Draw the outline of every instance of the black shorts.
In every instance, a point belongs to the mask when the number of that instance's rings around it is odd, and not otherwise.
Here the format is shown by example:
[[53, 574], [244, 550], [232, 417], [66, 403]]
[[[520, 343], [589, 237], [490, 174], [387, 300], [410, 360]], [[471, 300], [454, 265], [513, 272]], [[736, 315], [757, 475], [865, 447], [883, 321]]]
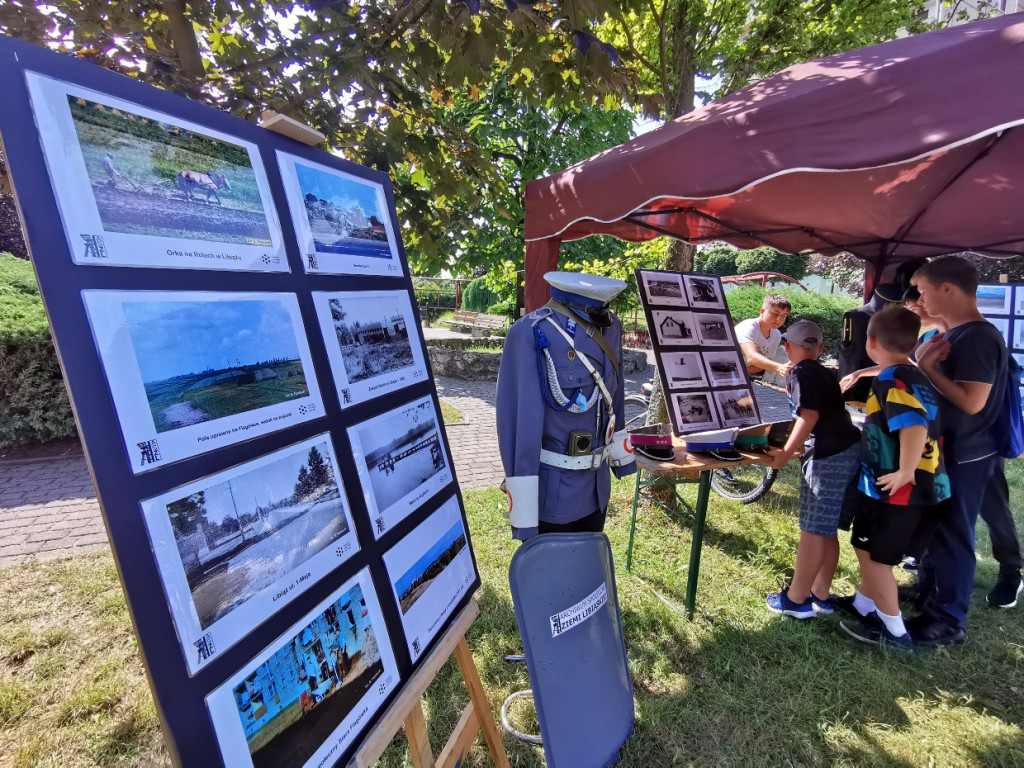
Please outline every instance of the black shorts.
[[856, 510], [852, 526], [851, 543], [855, 548], [868, 552], [872, 561], [888, 565], [898, 565], [905, 556], [921, 557], [941, 517], [937, 507], [891, 505], [873, 500], [858, 491], [859, 500], [848, 500]]

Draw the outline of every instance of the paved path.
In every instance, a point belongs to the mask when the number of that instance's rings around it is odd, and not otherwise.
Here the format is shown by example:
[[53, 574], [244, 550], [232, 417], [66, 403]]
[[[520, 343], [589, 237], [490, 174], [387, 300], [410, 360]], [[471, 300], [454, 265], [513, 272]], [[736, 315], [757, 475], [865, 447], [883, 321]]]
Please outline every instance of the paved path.
[[[33, 560], [46, 560], [105, 549], [108, 542], [84, 456], [0, 462], [0, 568]], [[503, 478], [495, 427], [495, 382], [472, 382], [438, 377], [436, 382], [439, 395], [463, 412], [465, 422], [447, 428], [457, 478], [463, 490], [477, 490], [497, 487]], [[777, 420], [789, 416], [784, 393], [758, 385], [755, 389], [764, 420]], [[638, 392], [642, 383], [651, 380], [654, 368], [650, 366], [627, 377], [627, 392]]]

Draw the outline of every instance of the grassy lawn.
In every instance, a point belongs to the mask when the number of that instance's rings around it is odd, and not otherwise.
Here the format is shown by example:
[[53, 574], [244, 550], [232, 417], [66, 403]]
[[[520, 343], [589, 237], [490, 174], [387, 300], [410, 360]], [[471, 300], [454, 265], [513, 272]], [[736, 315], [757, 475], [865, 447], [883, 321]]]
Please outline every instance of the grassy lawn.
[[461, 424], [464, 420], [464, 415], [462, 411], [442, 398], [439, 399], [441, 409], [442, 419], [445, 425]]
[[[762, 597], [790, 574], [797, 538], [795, 469], [789, 468], [763, 502], [744, 507], [712, 495], [704, 546], [695, 621], [687, 621], [681, 613], [690, 541], [687, 515], [674, 518], [651, 506], [640, 507], [633, 573], [624, 571], [633, 478], [616, 483], [608, 528], [617, 567], [617, 581], [636, 699], [637, 730], [624, 749], [620, 765], [639, 768], [673, 765], [1024, 765], [1024, 606], [1004, 611], [987, 608], [983, 599], [996, 574], [983, 524], [980, 528], [977, 588], [965, 646], [925, 651], [908, 658], [883, 654], [847, 639], [833, 617], [798, 623], [767, 612]], [[0, 766], [162, 765], [167, 759], [110, 556], [99, 555], [4, 570], [0, 593]], [[521, 650], [507, 585], [507, 567], [515, 547], [499, 511], [500, 491], [466, 493], [472, 536], [483, 585], [477, 596], [483, 610], [469, 640], [495, 712], [507, 694], [530, 687], [525, 666], [505, 663], [501, 657]], [[423, 701], [436, 754], [468, 698], [451, 659]], [[513, 766], [543, 766], [541, 750], [505, 738]], [[856, 585], [856, 562], [846, 541], [835, 590], [846, 594]], [[1024, 503], [1024, 466], [1014, 461], [1008, 470], [1015, 510]], [[380, 764], [385, 766], [411, 765], [403, 738], [398, 736]], [[513, 724], [523, 731], [537, 731], [529, 704], [513, 707]], [[463, 765], [490, 765], [481, 741]]]

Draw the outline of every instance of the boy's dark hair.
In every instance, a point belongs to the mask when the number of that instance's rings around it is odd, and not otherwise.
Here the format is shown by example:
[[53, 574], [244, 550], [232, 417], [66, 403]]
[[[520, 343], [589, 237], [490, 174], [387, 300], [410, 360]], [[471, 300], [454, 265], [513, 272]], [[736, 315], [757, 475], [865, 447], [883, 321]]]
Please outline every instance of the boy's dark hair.
[[780, 308], [791, 312], [791, 303], [785, 296], [775, 293], [770, 293], [765, 296], [762, 304], [762, 308]]
[[920, 318], [913, 312], [903, 307], [897, 306], [887, 306], [872, 315], [868, 324], [867, 335], [876, 339], [881, 346], [887, 351], [901, 354], [908, 354], [913, 351], [916, 346], [921, 326]]
[[970, 296], [975, 296], [979, 281], [977, 270], [974, 264], [959, 256], [952, 255], [934, 259], [923, 265], [914, 273], [913, 277], [926, 279], [932, 284], [937, 286], [943, 283], [950, 283]]

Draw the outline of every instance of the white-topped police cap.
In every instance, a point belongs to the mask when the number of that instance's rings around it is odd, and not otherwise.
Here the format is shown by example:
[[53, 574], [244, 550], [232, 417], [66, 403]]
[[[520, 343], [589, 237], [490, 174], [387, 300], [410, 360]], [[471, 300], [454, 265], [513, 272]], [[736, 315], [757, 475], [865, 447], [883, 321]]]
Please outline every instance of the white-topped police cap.
[[545, 274], [544, 278], [551, 286], [559, 291], [584, 297], [606, 305], [627, 287], [627, 283], [617, 279], [581, 273], [554, 271]]

